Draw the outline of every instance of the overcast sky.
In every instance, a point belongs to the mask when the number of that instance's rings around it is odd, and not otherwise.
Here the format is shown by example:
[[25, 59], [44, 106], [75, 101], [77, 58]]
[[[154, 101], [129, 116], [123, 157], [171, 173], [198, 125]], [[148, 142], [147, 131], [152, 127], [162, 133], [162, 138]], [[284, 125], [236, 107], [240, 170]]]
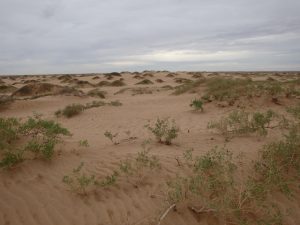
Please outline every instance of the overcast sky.
[[0, 0], [0, 74], [67, 73], [155, 70], [208, 70], [212, 71], [225, 70], [300, 70], [300, 0], [122, 0]]

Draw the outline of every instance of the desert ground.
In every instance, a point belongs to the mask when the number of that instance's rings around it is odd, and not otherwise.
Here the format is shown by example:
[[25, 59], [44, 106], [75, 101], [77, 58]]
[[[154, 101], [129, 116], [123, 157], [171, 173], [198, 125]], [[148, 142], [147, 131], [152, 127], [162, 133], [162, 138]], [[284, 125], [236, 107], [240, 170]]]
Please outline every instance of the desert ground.
[[[300, 223], [300, 192], [299, 187], [300, 163], [300, 72], [187, 72], [146, 71], [134, 73], [126, 72], [119, 73], [0, 76], [0, 139], [0, 224], [7, 225], [84, 225], [142, 225], [159, 224], [163, 225], [230, 224], [285, 224], [296, 225]], [[53, 137], [49, 133], [52, 125], [43, 125], [46, 120], [67, 129]], [[7, 125], [8, 117], [17, 119], [15, 125]], [[36, 125], [29, 126], [28, 118]]]

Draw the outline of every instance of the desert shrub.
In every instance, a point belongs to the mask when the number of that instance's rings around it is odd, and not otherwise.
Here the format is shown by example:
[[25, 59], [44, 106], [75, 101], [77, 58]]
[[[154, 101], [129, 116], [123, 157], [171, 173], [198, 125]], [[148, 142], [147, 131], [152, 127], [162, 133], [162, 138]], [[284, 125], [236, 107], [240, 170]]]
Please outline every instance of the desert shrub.
[[202, 85], [202, 84], [206, 82], [206, 79], [202, 78], [204, 79], [198, 79], [194, 81], [187, 82], [183, 84], [176, 87], [175, 86], [175, 91], [173, 93], [174, 95], [178, 95], [189, 92], [189, 93], [194, 92], [195, 92], [196, 88], [197, 88]]
[[194, 108], [196, 110], [201, 110], [202, 113], [203, 111], [203, 102], [199, 99], [195, 99], [191, 102], [190, 106]]
[[216, 100], [222, 101], [225, 100], [229, 101], [233, 101], [237, 100], [240, 96], [251, 96], [252, 94], [253, 85], [253, 81], [248, 79], [239, 79], [217, 78], [212, 78], [207, 81], [207, 88], [205, 92], [204, 98], [212, 98]]
[[260, 194], [265, 194], [272, 189], [279, 190], [285, 193], [290, 195], [293, 184], [299, 183], [300, 177], [300, 136], [299, 127], [294, 127], [290, 129], [288, 134], [284, 136], [283, 140], [273, 142], [267, 145], [260, 151], [259, 158], [255, 164], [255, 170], [257, 174], [256, 182], [258, 187], [260, 187]]
[[86, 106], [85, 104], [84, 109], [87, 109], [104, 106], [108, 103], [106, 103], [102, 101], [93, 101], [90, 103], [86, 103]]
[[159, 143], [163, 143], [167, 145], [170, 145], [172, 140], [176, 138], [178, 135], [179, 129], [174, 120], [170, 121], [169, 118], [166, 118], [162, 119], [158, 118], [153, 126], [152, 127], [150, 123], [144, 126], [148, 129], [148, 130], [152, 132], [152, 133], [156, 138]]
[[[250, 113], [242, 110], [235, 110], [226, 117], [222, 117], [219, 121], [215, 122], [211, 122], [207, 125], [209, 129], [216, 129], [223, 135], [227, 137], [231, 137], [239, 135], [249, 134], [252, 133], [256, 133], [263, 136], [267, 134], [267, 128], [270, 128], [270, 124], [273, 119], [277, 118], [277, 115], [273, 111], [269, 110], [263, 113], [259, 112]], [[278, 121], [278, 123], [275, 127], [280, 125], [281, 121]]]
[[84, 139], [85, 140], [80, 140], [79, 142], [79, 146], [84, 147], [89, 147], [89, 145], [88, 140]]
[[37, 116], [35, 117], [31, 117], [27, 120], [23, 122], [14, 118], [8, 118], [6, 119], [0, 118], [0, 159], [0, 167], [10, 168], [16, 164], [21, 162], [26, 159], [24, 154], [28, 155], [29, 152], [33, 153], [35, 157], [38, 157], [49, 160], [53, 157], [54, 151], [56, 144], [61, 141], [61, 136], [70, 135], [70, 132], [65, 128], [61, 127], [61, 125], [53, 121], [49, 120], [44, 120]]
[[92, 89], [94, 90], [90, 90], [87, 94], [90, 96], [94, 97], [103, 98], [104, 100], [106, 93], [105, 91], [102, 91], [98, 89]]
[[[174, 204], [178, 205], [184, 203], [188, 206], [190, 210], [197, 214], [205, 214], [211, 216], [215, 219], [215, 224], [281, 224], [282, 220], [282, 215], [278, 208], [270, 201], [259, 201], [251, 190], [253, 186], [243, 176], [242, 168], [237, 166], [242, 162], [239, 158], [235, 159], [229, 150], [222, 148], [214, 148], [202, 156], [198, 157], [188, 157], [190, 162], [188, 166], [190, 169], [188, 175], [181, 176], [177, 176], [173, 179], [167, 182], [167, 195], [169, 204]], [[233, 163], [237, 160], [239, 164]]]
[[135, 84], [137, 85], [149, 85], [154, 83], [152, 81], [148, 79], [145, 79], [137, 83]]
[[59, 110], [55, 112], [56, 117], [57, 116], [61, 116], [62, 115], [68, 118], [70, 118], [83, 112], [85, 107], [84, 105], [80, 104], [73, 104], [66, 106], [63, 110]]
[[120, 106], [123, 104], [117, 100], [116, 101], [112, 101], [107, 103], [103, 101], [93, 101], [84, 105], [80, 104], [74, 104], [66, 106], [63, 110], [59, 110], [55, 112], [55, 114], [57, 117], [62, 116], [69, 118], [79, 114], [85, 110], [93, 108], [101, 107], [106, 105], [113, 106]]
[[287, 108], [287, 112], [288, 112], [293, 115], [296, 119], [300, 121], [300, 104], [298, 104], [298, 105], [290, 107]]
[[87, 193], [87, 188], [95, 184], [95, 176], [93, 175], [86, 175], [86, 174], [82, 172], [82, 167], [83, 169], [84, 164], [82, 161], [79, 166], [73, 170], [71, 175], [66, 175], [64, 176], [62, 181], [67, 185], [69, 186], [70, 190], [77, 193], [78, 194], [82, 194], [86, 195]]
[[149, 154], [150, 150], [145, 148], [142, 151], [138, 152], [137, 156], [133, 158], [124, 160], [125, 161], [120, 161], [119, 166], [120, 175], [125, 175], [128, 181], [136, 187], [142, 182], [146, 175], [161, 168], [161, 165], [158, 157], [154, 155]]
[[116, 100], [114, 101], [109, 102], [111, 103], [107, 103], [112, 106], [122, 106], [122, 103], [120, 101]]
[[104, 136], [106, 137], [115, 145], [119, 144], [119, 142], [114, 139], [118, 136], [118, 133], [113, 134], [109, 131], [105, 131]]
[[120, 174], [116, 171], [112, 171], [114, 172], [110, 175], [107, 175], [104, 179], [100, 181], [96, 181], [95, 184], [96, 185], [102, 187], [107, 187], [111, 186], [115, 184], [119, 175]]
[[135, 177], [140, 181], [142, 180], [145, 175], [145, 172], [160, 168], [160, 163], [158, 157], [153, 155], [149, 155], [149, 149], [145, 150], [138, 152], [136, 157], [129, 159], [124, 160], [126, 161], [120, 161], [119, 168], [115, 170], [110, 174], [102, 178], [98, 178], [93, 174], [88, 175], [82, 171], [84, 164], [82, 161], [79, 166], [73, 170], [70, 175], [65, 175], [62, 180], [69, 188], [72, 191], [78, 194], [82, 194], [86, 195], [88, 190], [94, 187], [98, 188], [99, 187], [106, 188], [113, 185], [117, 183], [118, 179], [124, 174], [127, 178], [127, 179]]
[[127, 85], [123, 82], [125, 81], [120, 80], [116, 80], [112, 82], [111, 81], [110, 86], [118, 87]]

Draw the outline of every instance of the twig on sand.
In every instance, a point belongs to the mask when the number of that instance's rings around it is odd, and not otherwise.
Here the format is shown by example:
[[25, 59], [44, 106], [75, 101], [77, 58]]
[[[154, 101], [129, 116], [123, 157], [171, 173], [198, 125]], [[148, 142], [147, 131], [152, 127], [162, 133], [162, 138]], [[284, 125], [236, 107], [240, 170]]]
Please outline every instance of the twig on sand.
[[160, 225], [162, 221], [173, 208], [176, 207], [176, 204], [174, 204], [170, 206], [163, 214], [160, 218], [159, 221], [157, 225]]
[[189, 206], [188, 208], [194, 212], [199, 214], [202, 213], [214, 212], [217, 210], [213, 209], [208, 209], [204, 207], [203, 207], [199, 209], [195, 208], [196, 207]]

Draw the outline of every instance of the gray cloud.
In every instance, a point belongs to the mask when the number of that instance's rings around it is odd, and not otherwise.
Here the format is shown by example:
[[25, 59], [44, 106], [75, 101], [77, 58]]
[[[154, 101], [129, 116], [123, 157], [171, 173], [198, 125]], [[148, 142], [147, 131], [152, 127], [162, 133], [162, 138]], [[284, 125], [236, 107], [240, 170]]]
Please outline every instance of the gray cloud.
[[259, 0], [230, 0], [226, 1], [218, 0], [151, 0], [147, 1], [133, 0], [45, 0], [41, 1], [33, 0], [1, 0], [0, 5], [0, 74], [7, 74], [83, 72], [91, 72], [156, 69], [181, 70], [300, 70], [300, 1], [296, 0]]

